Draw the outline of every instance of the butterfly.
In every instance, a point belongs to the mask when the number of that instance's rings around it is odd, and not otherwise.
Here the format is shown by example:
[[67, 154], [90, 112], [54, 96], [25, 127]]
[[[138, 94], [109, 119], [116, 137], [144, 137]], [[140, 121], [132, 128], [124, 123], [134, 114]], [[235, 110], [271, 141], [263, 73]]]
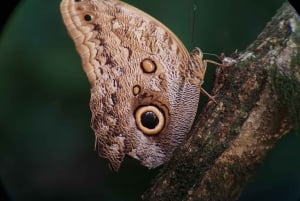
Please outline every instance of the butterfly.
[[149, 168], [154, 168], [168, 161], [176, 147], [185, 139], [192, 126], [197, 110], [201, 89], [206, 69], [206, 62], [200, 49], [196, 48], [190, 54], [181, 41], [164, 25], [146, 13], [128, 4], [118, 0], [62, 0], [60, 7], [63, 21], [72, 39], [81, 58], [83, 67], [91, 86], [90, 110], [92, 114], [91, 125], [96, 137], [95, 146], [100, 156], [108, 159], [113, 169], [117, 171], [126, 155], [130, 156], [138, 160], [145, 166]]

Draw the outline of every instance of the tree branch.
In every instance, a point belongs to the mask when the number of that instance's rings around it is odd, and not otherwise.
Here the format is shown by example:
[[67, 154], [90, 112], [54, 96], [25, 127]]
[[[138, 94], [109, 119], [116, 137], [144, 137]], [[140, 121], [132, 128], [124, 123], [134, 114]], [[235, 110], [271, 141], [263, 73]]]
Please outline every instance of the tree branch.
[[227, 68], [218, 69], [213, 91], [217, 104], [210, 102], [204, 107], [191, 132], [189, 139], [177, 149], [169, 163], [165, 165], [155, 180], [152, 187], [141, 197], [145, 200], [202, 200], [206, 201], [213, 200], [237, 200], [240, 194], [268, 152], [283, 135], [300, 125], [300, 31], [300, 18], [289, 4], [285, 2], [259, 36], [239, 57], [235, 65]]

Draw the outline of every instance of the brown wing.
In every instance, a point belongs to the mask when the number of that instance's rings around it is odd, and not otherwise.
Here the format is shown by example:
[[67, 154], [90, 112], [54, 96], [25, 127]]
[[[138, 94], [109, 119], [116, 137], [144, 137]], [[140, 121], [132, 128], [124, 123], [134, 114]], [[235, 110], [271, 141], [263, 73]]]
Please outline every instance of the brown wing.
[[[117, 170], [126, 153], [139, 160], [148, 167], [155, 167], [168, 159], [175, 148], [182, 140], [191, 126], [197, 109], [200, 87], [205, 71], [205, 66], [202, 62], [201, 51], [195, 58], [190, 56], [186, 49], [180, 41], [169, 29], [147, 14], [127, 4], [117, 0], [63, 0], [61, 4], [61, 12], [68, 31], [75, 43], [77, 50], [81, 57], [84, 70], [91, 84], [91, 95], [92, 127], [96, 135], [96, 142], [100, 155], [110, 160], [113, 168]], [[152, 124], [145, 124], [144, 115], [147, 111], [150, 115], [146, 121], [150, 119]], [[163, 121], [163, 123], [153, 123]]]

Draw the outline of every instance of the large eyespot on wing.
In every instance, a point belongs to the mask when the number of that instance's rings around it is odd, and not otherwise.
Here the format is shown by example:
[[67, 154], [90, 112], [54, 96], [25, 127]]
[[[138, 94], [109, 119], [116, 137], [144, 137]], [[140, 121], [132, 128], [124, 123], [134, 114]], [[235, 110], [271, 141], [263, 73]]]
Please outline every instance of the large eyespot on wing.
[[165, 125], [165, 117], [163, 111], [162, 111], [156, 106], [150, 105], [148, 106], [142, 106], [137, 109], [135, 113], [135, 118], [137, 126], [145, 135], [156, 135], [160, 133], [163, 129]]

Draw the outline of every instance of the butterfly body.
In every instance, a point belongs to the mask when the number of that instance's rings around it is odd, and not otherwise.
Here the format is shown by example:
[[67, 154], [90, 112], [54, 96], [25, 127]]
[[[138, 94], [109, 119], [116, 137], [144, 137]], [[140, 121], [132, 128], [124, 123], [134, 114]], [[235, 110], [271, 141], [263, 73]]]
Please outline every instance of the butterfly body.
[[190, 54], [176, 36], [167, 28], [158, 21], [147, 14], [127, 4], [117, 0], [63, 0], [61, 4], [61, 11], [64, 22], [82, 60], [83, 68], [91, 85], [91, 94], [90, 107], [92, 114], [91, 126], [95, 133], [97, 150], [102, 157], [109, 159], [114, 170], [118, 169], [126, 154], [141, 161], [142, 164], [150, 168], [156, 167], [168, 160], [177, 146], [184, 140], [192, 125], [197, 109], [201, 86], [207, 65], [202, 60], [202, 53], [198, 48]]

